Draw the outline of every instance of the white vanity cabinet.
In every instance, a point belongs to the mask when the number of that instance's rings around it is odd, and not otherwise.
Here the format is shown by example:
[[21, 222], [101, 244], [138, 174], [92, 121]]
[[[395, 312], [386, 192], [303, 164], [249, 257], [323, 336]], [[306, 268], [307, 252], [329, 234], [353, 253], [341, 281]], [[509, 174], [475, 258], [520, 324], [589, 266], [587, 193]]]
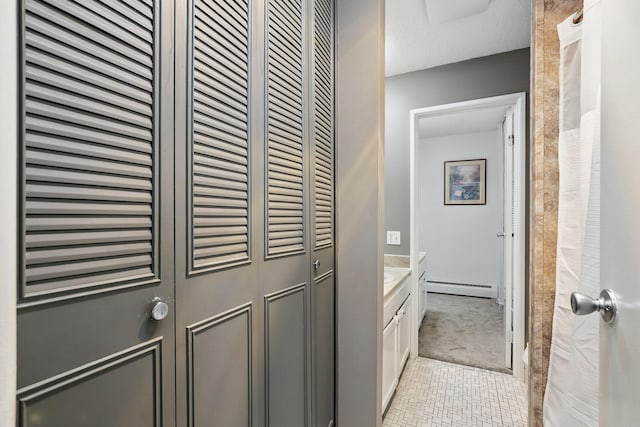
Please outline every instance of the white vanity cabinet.
[[409, 357], [410, 352], [411, 316], [411, 308], [410, 279], [406, 272], [404, 277], [400, 279], [398, 284], [385, 296], [384, 311], [384, 317], [382, 367], [382, 401], [383, 411], [386, 409], [398, 384], [400, 375]]
[[410, 351], [410, 312], [411, 297], [409, 296], [398, 310], [395, 315], [383, 331], [383, 356], [382, 381], [383, 413], [387, 406], [398, 384], [401, 373], [409, 357]]

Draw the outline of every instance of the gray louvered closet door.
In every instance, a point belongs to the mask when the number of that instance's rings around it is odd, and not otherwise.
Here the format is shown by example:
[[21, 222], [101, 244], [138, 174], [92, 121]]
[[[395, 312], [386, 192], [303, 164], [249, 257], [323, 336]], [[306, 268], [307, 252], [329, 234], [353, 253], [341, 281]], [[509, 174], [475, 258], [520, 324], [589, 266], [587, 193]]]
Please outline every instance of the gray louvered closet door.
[[254, 111], [254, 88], [251, 83], [257, 77], [253, 44], [255, 5], [249, 0], [187, 0], [176, 2], [177, 25], [176, 32], [176, 202], [177, 400], [177, 426], [253, 426], [259, 422], [258, 349], [255, 343], [259, 313], [256, 304], [258, 283], [256, 262], [259, 258], [256, 242], [259, 225], [254, 201], [259, 173], [254, 171], [253, 145], [257, 126]]
[[310, 249], [314, 266], [312, 273], [312, 306], [313, 342], [312, 340], [314, 407], [313, 413], [314, 427], [328, 427], [334, 424], [335, 402], [335, 317], [334, 232], [334, 26], [334, 0], [315, 0], [313, 6], [313, 28], [312, 37], [311, 101], [312, 126], [311, 131], [311, 216], [310, 221], [312, 237]]
[[[176, 181], [177, 425], [302, 427], [307, 426], [329, 426], [333, 419], [334, 298], [333, 289], [333, 14], [331, 1], [273, 0], [187, 0], [176, 2], [176, 41]], [[322, 257], [320, 271], [311, 267], [315, 256]]]
[[302, 0], [266, 0], [266, 47], [265, 130], [265, 182], [263, 186], [265, 195], [264, 218], [265, 261], [260, 265], [261, 296], [264, 302], [264, 329], [266, 426], [308, 426], [311, 407], [310, 368], [310, 352], [311, 328], [310, 324], [309, 237], [307, 220], [309, 193], [309, 170], [307, 161], [309, 154], [308, 128], [307, 48], [305, 41], [307, 30], [307, 2]]
[[[21, 4], [20, 70], [21, 138], [21, 206], [20, 255], [22, 275], [19, 282], [18, 321], [18, 426], [173, 426], [175, 397], [173, 259], [173, 104], [172, 11], [170, 1], [158, 0], [85, 1], [51, 0], [24, 0]], [[149, 319], [156, 297], [166, 302], [169, 314], [162, 320]]]
[[329, 427], [334, 417], [333, 138], [333, 0], [22, 0], [21, 62], [22, 194], [20, 254], [22, 265], [18, 319], [18, 400], [19, 426], [214, 426]]

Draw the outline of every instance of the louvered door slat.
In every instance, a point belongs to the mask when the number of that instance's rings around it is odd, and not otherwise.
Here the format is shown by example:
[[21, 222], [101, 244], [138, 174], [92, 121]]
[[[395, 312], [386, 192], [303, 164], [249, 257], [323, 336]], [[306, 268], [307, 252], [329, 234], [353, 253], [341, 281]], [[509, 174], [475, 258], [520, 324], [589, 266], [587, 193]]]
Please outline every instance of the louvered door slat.
[[223, 99], [230, 98], [236, 101], [242, 105], [247, 95], [247, 85], [236, 78], [230, 73], [225, 75], [216, 70], [214, 63], [203, 61], [204, 57], [194, 61], [194, 80], [196, 79], [200, 82], [198, 89], [204, 91], [208, 88], [216, 90]]
[[[113, 75], [107, 77], [98, 73], [86, 73], [82, 65], [73, 63], [68, 61], [64, 61], [45, 53], [28, 49], [25, 53], [25, 58], [27, 62], [39, 65], [39, 68], [31, 68], [25, 70], [26, 77], [29, 78], [42, 70], [54, 70], [54, 78], [56, 75], [65, 76], [59, 78], [63, 83], [56, 82], [52, 84], [58, 87], [63, 88], [70, 86], [75, 87], [74, 83], [81, 82], [91, 85], [93, 89], [109, 91], [132, 100], [137, 100], [147, 106], [151, 103], [151, 98], [149, 94], [145, 89], [123, 83], [113, 78]], [[92, 92], [84, 90], [83, 92]]]
[[303, 25], [302, 0], [268, 0], [267, 17], [267, 146], [267, 225], [266, 230], [267, 256], [283, 256], [303, 252], [305, 248], [304, 205], [304, 183], [305, 179], [303, 135]]
[[23, 260], [25, 271], [21, 298], [49, 296], [63, 292], [71, 295], [77, 290], [148, 282], [157, 278], [155, 247], [157, 239], [155, 220], [157, 185], [156, 163], [157, 159], [155, 87], [155, 9], [133, 0], [77, 3], [42, 0], [25, 0], [23, 50], [23, 179]]
[[82, 245], [92, 245], [100, 243], [113, 243], [137, 241], [150, 241], [152, 236], [150, 230], [140, 229], [134, 229], [132, 230], [110, 231], [77, 232], [73, 233], [53, 233], [31, 234], [26, 237], [26, 244], [27, 248], [31, 248], [57, 246]]
[[[52, 7], [56, 7], [81, 20], [89, 26], [101, 29], [115, 38], [134, 46], [138, 46], [144, 49], [147, 47], [144, 42], [152, 43], [152, 36], [151, 32], [139, 23], [129, 21], [108, 7], [105, 7], [94, 1], [86, 0], [79, 4], [72, 2], [63, 2], [55, 0], [44, 0]], [[145, 53], [152, 54], [150, 50]]]
[[208, 7], [216, 11], [212, 16], [216, 14], [228, 23], [235, 26], [239, 26], [244, 29], [243, 34], [249, 29], [249, 21], [247, 18], [249, 11], [249, 1], [244, 1], [230, 2], [223, 0], [214, 0], [208, 3]]
[[[118, 54], [117, 62], [121, 55], [132, 61], [151, 67], [152, 63], [150, 59], [147, 55], [140, 56], [138, 49], [124, 46], [102, 32], [90, 27], [83, 27], [83, 34], [70, 35], [68, 34], [60, 34], [61, 37], [72, 37], [83, 36], [102, 47], [109, 49]], [[46, 32], [46, 29], [56, 29], [50, 24], [53, 23], [73, 32], [76, 27], [74, 20], [69, 18], [66, 14], [60, 12], [52, 8], [41, 6], [36, 6], [32, 8], [33, 15], [29, 16], [27, 22], [34, 26], [38, 24], [40, 32]], [[145, 49], [148, 54], [150, 49]], [[34, 18], [35, 14], [39, 18]], [[76, 38], [76, 40], [81, 40], [81, 38]]]
[[247, 0], [225, 1], [222, 5], [216, 0], [194, 0], [192, 7], [191, 50], [192, 66], [191, 72], [192, 82], [191, 105], [192, 120], [189, 138], [192, 151], [191, 164], [191, 212], [189, 219], [191, 232], [190, 245], [190, 272], [218, 269], [249, 262], [249, 166], [248, 149], [249, 127], [248, 115], [249, 107], [248, 93], [249, 69], [249, 9]]
[[313, 99], [314, 185], [315, 208], [314, 229], [314, 236], [315, 248], [330, 247], [333, 243], [333, 162], [334, 126], [333, 95], [334, 91], [333, 80], [333, 18], [333, 0], [315, 0], [314, 7], [313, 94]]
[[46, 87], [54, 86], [67, 92], [73, 94], [88, 96], [93, 95], [91, 100], [105, 102], [115, 106], [121, 108], [122, 113], [137, 113], [145, 117], [150, 117], [152, 113], [148, 104], [137, 102], [128, 96], [126, 97], [114, 92], [100, 89], [94, 86], [83, 83], [79, 81], [72, 81], [66, 78], [62, 78], [44, 69], [36, 69], [32, 68], [28, 70], [26, 77], [31, 81], [38, 82]]
[[[47, 289], [48, 285], [58, 285], [55, 287], [60, 287], [64, 283], [69, 282], [68, 286], [78, 283], [86, 284], [86, 278], [77, 276], [91, 276], [95, 275], [104, 277], [105, 272], [113, 272], [117, 270], [124, 270], [138, 267], [145, 267], [152, 263], [151, 255], [133, 255], [131, 256], [101, 259], [95, 259], [88, 261], [84, 261], [60, 262], [42, 266], [29, 266], [26, 272], [26, 281], [33, 283], [41, 283], [40, 289]], [[93, 278], [95, 282], [99, 278]]]

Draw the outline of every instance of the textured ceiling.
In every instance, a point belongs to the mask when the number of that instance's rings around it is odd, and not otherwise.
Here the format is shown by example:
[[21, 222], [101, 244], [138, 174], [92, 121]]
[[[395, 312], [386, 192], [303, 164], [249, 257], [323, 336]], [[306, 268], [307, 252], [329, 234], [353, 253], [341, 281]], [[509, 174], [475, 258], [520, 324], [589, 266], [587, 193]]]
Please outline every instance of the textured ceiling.
[[502, 123], [507, 111], [508, 106], [500, 106], [502, 107], [479, 108], [453, 113], [448, 113], [440, 115], [427, 117], [419, 119], [419, 139], [461, 134], [497, 130], [500, 123]]
[[491, 0], [487, 10], [475, 15], [439, 24], [429, 24], [426, 0], [386, 0], [386, 33], [385, 37], [386, 67], [386, 75], [390, 76], [403, 73], [490, 55], [528, 47], [530, 42], [531, 0]]

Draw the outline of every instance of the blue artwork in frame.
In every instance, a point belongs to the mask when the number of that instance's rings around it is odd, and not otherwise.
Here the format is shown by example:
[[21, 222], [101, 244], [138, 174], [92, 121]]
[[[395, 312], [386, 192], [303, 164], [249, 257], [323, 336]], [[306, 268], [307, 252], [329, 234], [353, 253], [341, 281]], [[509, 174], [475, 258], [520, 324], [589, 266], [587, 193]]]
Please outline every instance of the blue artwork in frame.
[[445, 195], [444, 205], [482, 205], [486, 204], [486, 159], [474, 159], [472, 160], [444, 161], [444, 168]]

